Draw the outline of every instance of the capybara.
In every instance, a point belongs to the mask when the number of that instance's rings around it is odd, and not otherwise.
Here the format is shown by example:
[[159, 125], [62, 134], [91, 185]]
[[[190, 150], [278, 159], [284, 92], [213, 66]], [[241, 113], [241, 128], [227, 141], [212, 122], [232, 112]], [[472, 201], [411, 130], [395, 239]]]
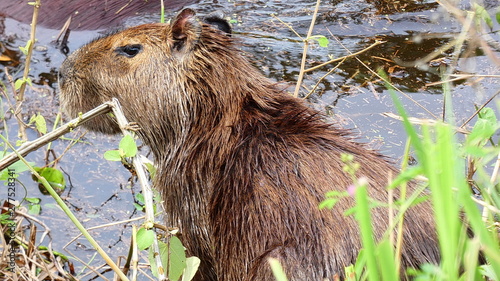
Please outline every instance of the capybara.
[[[115, 97], [119, 100], [129, 121], [137, 122], [141, 128], [137, 134], [152, 150], [158, 170], [153, 184], [163, 193], [168, 224], [180, 227], [183, 242], [189, 252], [202, 260], [196, 280], [240, 281], [245, 280], [274, 280], [267, 261], [269, 257], [277, 258], [282, 264], [290, 280], [333, 280], [336, 275], [342, 278], [345, 266], [354, 263], [361, 247], [358, 227], [355, 218], [343, 214], [355, 204], [352, 196], [339, 201], [332, 210], [319, 210], [318, 205], [329, 190], [344, 191], [353, 183], [351, 176], [343, 171], [342, 153], [352, 154], [361, 166], [356, 174], [367, 178], [369, 185], [369, 195], [379, 201], [388, 202], [388, 193], [385, 187], [391, 177], [397, 175], [395, 168], [377, 153], [354, 141], [347, 131], [325, 121], [320, 113], [312, 109], [302, 100], [291, 96], [251, 65], [240, 51], [238, 42], [228, 34], [230, 25], [215, 15], [199, 20], [192, 9], [185, 9], [169, 24], [148, 24], [135, 27], [94, 40], [70, 55], [60, 69], [61, 103], [71, 118]], [[405, 215], [402, 263], [404, 267], [415, 267], [422, 263], [439, 261], [439, 257], [431, 204], [425, 202], [412, 207]], [[103, 116], [85, 125], [88, 129], [105, 133], [119, 133], [119, 128], [111, 116]], [[380, 238], [390, 223], [387, 208], [373, 208], [372, 213], [376, 237]], [[413, 183], [409, 185], [410, 191], [416, 190]]]

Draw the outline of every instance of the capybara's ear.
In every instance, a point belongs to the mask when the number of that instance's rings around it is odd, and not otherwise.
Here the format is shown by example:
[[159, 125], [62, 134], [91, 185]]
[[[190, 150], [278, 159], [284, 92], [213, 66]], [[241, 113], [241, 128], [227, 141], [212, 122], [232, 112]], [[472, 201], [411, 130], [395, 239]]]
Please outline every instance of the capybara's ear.
[[189, 47], [195, 44], [199, 37], [201, 32], [201, 25], [195, 16], [195, 13], [192, 9], [186, 8], [179, 13], [173, 22], [172, 27], [172, 38], [174, 42], [173, 47], [175, 50], [180, 51]]
[[232, 30], [231, 26], [228, 21], [224, 19], [224, 15], [219, 11], [215, 12], [213, 12], [209, 14], [205, 17], [203, 18], [203, 22], [204, 22], [211, 25], [216, 28], [224, 32], [229, 36], [231, 36]]

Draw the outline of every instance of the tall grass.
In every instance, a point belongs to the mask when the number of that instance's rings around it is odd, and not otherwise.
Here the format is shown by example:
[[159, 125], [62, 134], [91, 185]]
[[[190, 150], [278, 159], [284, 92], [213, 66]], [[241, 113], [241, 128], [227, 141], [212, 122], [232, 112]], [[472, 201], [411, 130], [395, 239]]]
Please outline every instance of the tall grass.
[[[390, 91], [396, 108], [404, 120], [403, 122], [419, 162], [417, 167], [428, 180], [428, 187], [430, 191], [439, 240], [439, 244], [442, 258], [440, 264], [436, 266], [424, 266], [421, 271], [416, 272], [417, 279], [448, 280], [476, 280], [482, 275], [486, 275], [493, 280], [500, 280], [500, 253], [497, 228], [491, 226], [495, 225], [494, 216], [489, 216], [486, 221], [482, 220], [481, 212], [474, 200], [472, 193], [465, 176], [465, 157], [476, 157], [468, 152], [475, 151], [480, 148], [477, 144], [486, 142], [499, 125], [495, 122], [485, 122], [483, 118], [479, 118], [468, 140], [472, 137], [482, 139], [472, 142], [467, 140], [464, 146], [460, 146], [455, 137], [455, 132], [451, 124], [439, 123], [433, 126], [423, 125], [420, 132], [410, 124], [407, 114], [394, 92]], [[490, 265], [478, 265], [480, 250]], [[499, 149], [487, 149], [483, 152], [496, 153]], [[468, 237], [468, 225], [475, 235]], [[498, 206], [490, 205], [488, 207], [498, 210]], [[490, 108], [484, 111], [491, 113]], [[478, 187], [483, 194], [482, 187]]]
[[[463, 45], [466, 40], [470, 46], [481, 46], [493, 64], [498, 61], [480, 35], [489, 33], [481, 31], [482, 25], [492, 27], [492, 20], [486, 12], [477, 5], [473, 6], [474, 11], [465, 12], [458, 9], [447, 1], [443, 0], [441, 4], [462, 23], [463, 27], [459, 36], [448, 45], [448, 49], [454, 48], [453, 61], [443, 76], [443, 96], [445, 107], [443, 121], [425, 123], [418, 127], [411, 124], [405, 110], [391, 85], [383, 73], [379, 73], [381, 81], [385, 81], [394, 102], [394, 106], [403, 118], [403, 122], [411, 148], [419, 163], [403, 172], [389, 186], [388, 190], [396, 186], [401, 186], [401, 194], [405, 194], [404, 183], [420, 175], [426, 178], [436, 224], [441, 259], [438, 264], [423, 264], [419, 269], [409, 269], [407, 273], [415, 280], [500, 280], [500, 247], [499, 243], [500, 223], [500, 186], [498, 176], [500, 169], [500, 148], [492, 138], [500, 127], [494, 110], [486, 107], [478, 111], [475, 125], [463, 142], [457, 139], [454, 121], [451, 115], [453, 111], [449, 84], [447, 82], [455, 70], [463, 50]], [[401, 237], [394, 238], [389, 236], [377, 242], [373, 240], [373, 235], [369, 204], [370, 200], [365, 189], [370, 187], [361, 179], [354, 178], [356, 197], [355, 215], [360, 227], [360, 234], [363, 247], [355, 264], [345, 268], [346, 280], [395, 281], [400, 279], [399, 272], [398, 247]], [[416, 198], [416, 194], [412, 194], [401, 203], [390, 229], [397, 224], [406, 209], [411, 207]], [[283, 281], [287, 279], [281, 275], [277, 280]], [[500, 9], [496, 18], [500, 24]], [[337, 193], [332, 197], [344, 196]], [[498, 91], [491, 99], [499, 94]]]
[[[462, 146], [456, 139], [454, 126], [441, 122], [422, 125], [420, 131], [412, 125], [404, 108], [388, 82], [387, 84], [396, 108], [401, 116], [412, 147], [418, 159], [417, 165], [399, 175], [389, 186], [388, 191], [392, 187], [401, 185], [403, 190], [405, 182], [419, 175], [426, 177], [435, 219], [441, 257], [439, 264], [424, 264], [418, 269], [408, 269], [407, 274], [415, 280], [500, 280], [500, 253], [498, 220], [500, 213], [498, 180], [496, 178], [500, 164], [500, 150], [490, 139], [500, 126], [492, 109], [484, 108], [480, 113], [475, 125]], [[370, 199], [367, 192], [367, 182], [362, 178], [358, 179], [354, 178], [356, 204], [353, 209], [360, 228], [362, 247], [355, 264], [345, 268], [346, 280], [395, 281], [400, 280], [399, 271], [398, 248], [393, 246], [393, 239], [389, 236], [376, 243], [373, 238], [372, 222], [370, 212]], [[488, 183], [483, 185], [476, 184], [481, 199], [477, 198], [468, 183], [465, 171], [465, 160], [473, 158], [480, 171], [475, 183]], [[396, 218], [400, 219], [403, 212], [412, 205], [418, 192], [408, 197], [401, 205], [400, 212]], [[355, 159], [349, 156], [343, 158], [346, 165], [345, 170], [355, 176]], [[482, 168], [496, 158], [497, 162], [491, 176]], [[285, 277], [276, 264], [272, 264], [278, 281], [286, 281]]]

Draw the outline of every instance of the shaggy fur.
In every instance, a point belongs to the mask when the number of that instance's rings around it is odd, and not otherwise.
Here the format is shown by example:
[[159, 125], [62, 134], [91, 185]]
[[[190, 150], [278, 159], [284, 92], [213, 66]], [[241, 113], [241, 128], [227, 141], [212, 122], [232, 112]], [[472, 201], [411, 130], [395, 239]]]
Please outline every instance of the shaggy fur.
[[[141, 128], [138, 133], [144, 142], [151, 147], [158, 169], [154, 184], [163, 193], [168, 223], [180, 227], [184, 244], [190, 253], [203, 261], [196, 280], [242, 281], [247, 280], [273, 280], [267, 261], [269, 257], [279, 258], [291, 280], [333, 280], [334, 276], [343, 276], [344, 267], [354, 263], [360, 248], [359, 232], [354, 216], [345, 216], [344, 212], [353, 206], [354, 199], [350, 197], [341, 200], [333, 210], [319, 210], [318, 205], [329, 190], [345, 191], [352, 182], [351, 177], [342, 170], [341, 153], [351, 153], [361, 165], [358, 175], [368, 178], [370, 196], [382, 202], [388, 202], [386, 184], [397, 172], [383, 157], [352, 140], [346, 131], [324, 121], [321, 115], [309, 107], [301, 100], [284, 93], [247, 62], [230, 36], [196, 18], [192, 10], [186, 9], [179, 14], [172, 24], [149, 24], [136, 27], [93, 41], [75, 52], [63, 64], [60, 71], [61, 103], [72, 118], [114, 97], [119, 99], [129, 120], [138, 122]], [[410, 209], [405, 216], [402, 262], [404, 267], [413, 267], [425, 262], [435, 262], [439, 259], [431, 205], [425, 202]], [[107, 116], [85, 124], [90, 130], [106, 133], [116, 133], [120, 130], [113, 119]], [[381, 237], [388, 226], [388, 214], [386, 208], [374, 208], [372, 212], [376, 236]]]

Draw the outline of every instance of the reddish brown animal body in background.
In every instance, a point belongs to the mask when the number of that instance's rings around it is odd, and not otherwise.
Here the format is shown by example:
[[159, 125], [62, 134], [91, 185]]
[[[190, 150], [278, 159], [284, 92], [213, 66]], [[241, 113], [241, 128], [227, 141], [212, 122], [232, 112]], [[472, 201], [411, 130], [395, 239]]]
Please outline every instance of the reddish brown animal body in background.
[[[342, 199], [333, 210], [319, 210], [318, 205], [328, 190], [347, 190], [353, 181], [342, 169], [341, 153], [351, 153], [362, 166], [358, 173], [369, 180], [369, 194], [377, 200], [388, 202], [385, 187], [389, 177], [397, 174], [396, 170], [376, 153], [351, 140], [346, 131], [324, 121], [319, 113], [309, 108], [302, 100], [294, 98], [278, 89], [275, 84], [250, 65], [229, 36], [212, 25], [225, 29], [226, 23], [213, 17], [202, 22], [197, 20], [192, 10], [184, 10], [170, 25], [160, 24], [142, 25], [93, 41], [75, 52], [64, 62], [60, 72], [61, 102], [69, 114], [73, 117], [115, 97], [119, 99], [129, 120], [138, 122], [142, 129], [137, 133], [152, 148], [159, 171], [153, 184], [164, 193], [168, 224], [180, 226], [184, 243], [189, 252], [202, 260], [198, 280], [240, 281], [245, 280], [273, 280], [267, 261], [268, 257], [279, 258], [291, 280], [333, 280], [335, 275], [343, 276], [344, 267], [355, 262], [360, 246], [357, 223], [352, 216], [347, 217], [342, 213], [353, 205], [353, 198]], [[436, 262], [439, 257], [430, 203], [421, 203], [406, 213], [404, 228], [403, 266], [410, 267], [426, 262]], [[106, 133], [116, 133], [120, 130], [113, 119], [107, 116], [86, 125], [93, 130]], [[377, 208], [372, 211], [377, 237], [381, 237], [388, 226], [387, 209]]]
[[[131, 1], [125, 0], [43, 0], [39, 11], [38, 24], [45, 27], [57, 29], [61, 29], [68, 18], [72, 15], [72, 20], [71, 29], [83, 29], [92, 30], [110, 27], [120, 24], [124, 19], [145, 13], [159, 13], [161, 4], [159, 0], [135, 0]], [[25, 23], [31, 23], [33, 11], [33, 6], [27, 4], [27, 0], [2, 0], [0, 3], [0, 16], [4, 15]], [[197, 2], [196, 0], [170, 0], [165, 2], [166, 9], [178, 9], [185, 5]]]

